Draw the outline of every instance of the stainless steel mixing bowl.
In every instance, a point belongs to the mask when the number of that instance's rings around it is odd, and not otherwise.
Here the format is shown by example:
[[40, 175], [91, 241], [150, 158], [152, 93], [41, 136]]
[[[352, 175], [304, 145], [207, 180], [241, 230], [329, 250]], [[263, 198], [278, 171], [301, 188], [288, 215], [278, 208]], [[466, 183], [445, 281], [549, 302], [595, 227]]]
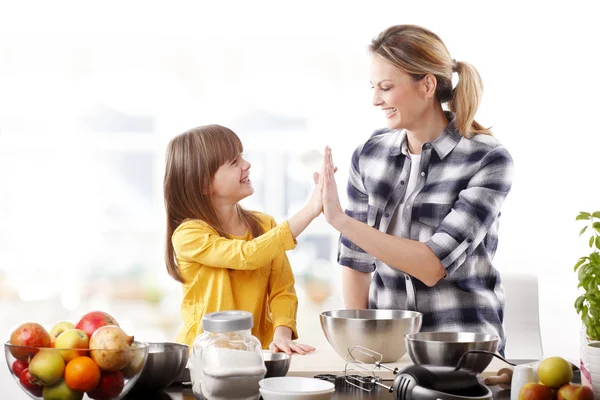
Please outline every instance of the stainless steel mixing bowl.
[[291, 357], [287, 354], [282, 352], [274, 353], [273, 352], [264, 350], [263, 353], [264, 362], [267, 370], [265, 378], [276, 377], [281, 377], [286, 376], [290, 366], [291, 362]]
[[131, 391], [136, 392], [156, 392], [161, 390], [172, 384], [180, 375], [186, 366], [189, 356], [189, 347], [183, 344], [166, 342], [159, 342], [155, 343], [148, 343], [149, 347], [148, 357], [138, 380]]
[[[496, 352], [498, 348], [499, 340], [497, 336], [489, 334], [465, 332], [420, 332], [405, 335], [405, 340], [409, 356], [414, 364], [422, 364], [455, 367], [464, 353], [469, 350], [484, 350]], [[483, 372], [490, 363], [494, 356], [486, 354], [475, 353], [466, 355], [463, 361], [462, 367], [477, 373]]]
[[[420, 330], [422, 322], [422, 314], [414, 311], [365, 309], [363, 310], [341, 310], [325, 311], [320, 314], [321, 327], [328, 341], [334, 349], [342, 358], [346, 358], [350, 349], [358, 345], [381, 354], [383, 362], [394, 362], [401, 358], [406, 352], [404, 334], [414, 333]], [[359, 352], [353, 352], [354, 357], [362, 362], [372, 363], [374, 359]]]

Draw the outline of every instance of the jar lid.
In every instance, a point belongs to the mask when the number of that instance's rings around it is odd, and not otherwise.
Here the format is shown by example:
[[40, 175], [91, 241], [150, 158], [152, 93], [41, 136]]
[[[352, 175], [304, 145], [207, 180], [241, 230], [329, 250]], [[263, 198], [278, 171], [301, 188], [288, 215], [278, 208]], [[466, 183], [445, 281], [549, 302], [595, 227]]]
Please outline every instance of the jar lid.
[[203, 316], [202, 321], [202, 326], [205, 331], [214, 332], [228, 332], [252, 329], [253, 325], [253, 317], [251, 313], [246, 311], [232, 310], [230, 311], [213, 312]]

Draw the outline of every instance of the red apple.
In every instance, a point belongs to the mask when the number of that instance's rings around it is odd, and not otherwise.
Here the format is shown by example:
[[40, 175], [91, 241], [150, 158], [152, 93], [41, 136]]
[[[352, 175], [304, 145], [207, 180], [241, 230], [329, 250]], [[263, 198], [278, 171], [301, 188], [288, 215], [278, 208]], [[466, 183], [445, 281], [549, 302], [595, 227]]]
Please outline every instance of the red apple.
[[21, 376], [22, 371], [28, 368], [28, 363], [20, 360], [15, 360], [13, 364], [12, 363], [12, 368], [13, 374], [17, 377]]
[[85, 332], [90, 339], [94, 332], [99, 328], [106, 325], [114, 325], [119, 326], [117, 322], [113, 317], [108, 314], [104, 312], [98, 311], [94, 311], [86, 314], [82, 317], [76, 325], [75, 328], [81, 330]]
[[[11, 333], [10, 344], [16, 346], [39, 347], [50, 347], [51, 341], [50, 336], [44, 327], [37, 323], [25, 323], [20, 325]], [[10, 350], [11, 354], [17, 359], [23, 361], [28, 361], [31, 356], [37, 353], [38, 349], [31, 349], [23, 347], [11, 347]]]
[[554, 394], [550, 388], [541, 384], [537, 383], [530, 382], [523, 385], [519, 392], [518, 400], [553, 400]]
[[557, 396], [557, 400], [594, 400], [594, 393], [592, 389], [586, 386], [569, 383], [562, 386], [558, 389]]
[[23, 370], [19, 376], [19, 380], [21, 384], [26, 390], [32, 394], [37, 397], [41, 397], [43, 388], [36, 378], [33, 377], [27, 368]]
[[95, 400], [106, 400], [111, 399], [116, 397], [120, 394], [124, 387], [124, 377], [121, 371], [105, 372], [104, 370], [101, 375], [100, 382], [97, 387], [93, 390], [87, 393], [88, 397]]

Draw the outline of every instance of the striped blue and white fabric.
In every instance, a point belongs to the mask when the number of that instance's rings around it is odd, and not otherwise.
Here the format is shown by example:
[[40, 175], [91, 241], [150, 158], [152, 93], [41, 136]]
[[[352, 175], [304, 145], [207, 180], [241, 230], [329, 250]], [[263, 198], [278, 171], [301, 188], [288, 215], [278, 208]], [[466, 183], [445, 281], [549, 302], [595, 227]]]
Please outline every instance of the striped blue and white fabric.
[[401, 201], [403, 209], [400, 225], [401, 236], [424, 243], [433, 250], [446, 270], [446, 277], [430, 288], [419, 280], [381, 262], [341, 235], [337, 260], [340, 264], [362, 272], [374, 272], [369, 297], [369, 308], [414, 310], [423, 313], [422, 331], [465, 331], [491, 333], [500, 337], [499, 349], [504, 350], [505, 338], [503, 327], [504, 292], [498, 272], [492, 263], [498, 242], [498, 229], [501, 206], [510, 190], [512, 182], [513, 161], [509, 153], [494, 136], [476, 135], [470, 139], [461, 136], [455, 128], [453, 113], [446, 113], [450, 122], [440, 137], [423, 145], [417, 184], [413, 192], [405, 195], [410, 169], [410, 161], [405, 130], [376, 130], [371, 137], [353, 153], [347, 190], [348, 200], [346, 214], [386, 233]]

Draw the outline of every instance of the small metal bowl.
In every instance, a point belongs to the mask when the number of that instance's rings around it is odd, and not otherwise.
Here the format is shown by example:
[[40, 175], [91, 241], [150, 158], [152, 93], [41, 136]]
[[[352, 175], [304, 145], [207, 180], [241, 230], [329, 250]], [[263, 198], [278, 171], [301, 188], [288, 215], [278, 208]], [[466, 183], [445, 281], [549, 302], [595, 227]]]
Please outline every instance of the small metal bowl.
[[[481, 333], [463, 332], [420, 332], [405, 335], [406, 348], [410, 358], [416, 364], [456, 367], [460, 359], [466, 351], [473, 350], [485, 350], [493, 353], [497, 351], [499, 342], [499, 338], [494, 335]], [[493, 355], [489, 354], [473, 353], [469, 353], [463, 360], [461, 367], [476, 373], [482, 373], [492, 360]]]
[[180, 376], [186, 365], [189, 357], [189, 347], [183, 344], [167, 342], [159, 342], [157, 343], [148, 343], [149, 347], [148, 356], [139, 379], [135, 384], [132, 390], [134, 392], [157, 392], [165, 388], [173, 383]]
[[291, 357], [287, 354], [282, 352], [274, 353], [270, 351], [263, 351], [263, 356], [265, 365], [267, 370], [265, 378], [278, 377], [282, 377], [286, 375], [289, 369], [291, 362]]

